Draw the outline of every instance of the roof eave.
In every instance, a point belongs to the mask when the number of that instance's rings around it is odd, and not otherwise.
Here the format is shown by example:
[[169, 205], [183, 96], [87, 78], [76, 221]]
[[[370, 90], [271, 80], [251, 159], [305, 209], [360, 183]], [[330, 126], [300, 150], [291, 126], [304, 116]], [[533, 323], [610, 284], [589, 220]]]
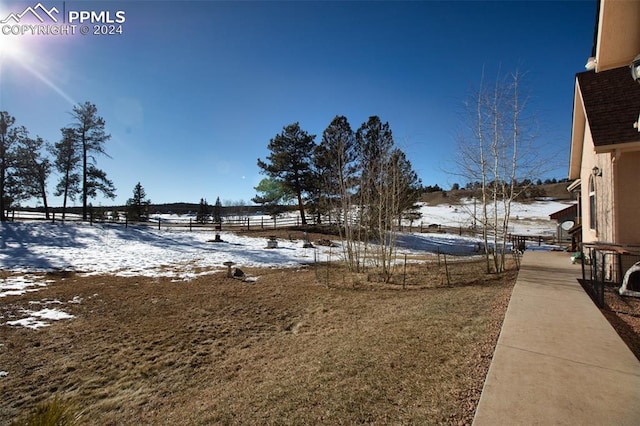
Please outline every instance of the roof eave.
[[569, 178], [571, 180], [580, 178], [581, 164], [583, 155], [585, 131], [586, 117], [578, 80], [576, 75], [575, 83], [573, 113], [572, 125], [571, 148], [569, 170]]
[[615, 150], [622, 151], [633, 151], [640, 150], [640, 132], [638, 141], [629, 142], [623, 143], [617, 143], [611, 144], [599, 145], [594, 148], [596, 153], [606, 153], [611, 152]]

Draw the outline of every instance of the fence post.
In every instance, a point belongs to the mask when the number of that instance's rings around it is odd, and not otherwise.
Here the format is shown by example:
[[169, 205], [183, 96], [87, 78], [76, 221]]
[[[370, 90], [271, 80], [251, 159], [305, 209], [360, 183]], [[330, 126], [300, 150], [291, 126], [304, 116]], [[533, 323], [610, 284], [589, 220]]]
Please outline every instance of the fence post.
[[125, 216], [125, 229], [128, 228], [128, 216]]
[[403, 281], [402, 288], [405, 289], [406, 287], [406, 275], [407, 259], [407, 255], [405, 252], [404, 257], [404, 264], [403, 277]]
[[160, 232], [161, 226], [161, 217], [158, 217], [158, 229]]
[[192, 218], [190, 218], [189, 221], [189, 230], [191, 233], [192, 229]]
[[53, 211], [52, 214], [52, 223], [55, 223], [55, 211]]
[[251, 230], [250, 229], [250, 219], [251, 218], [247, 217], [247, 231]]
[[330, 269], [329, 271], [331, 260], [331, 246], [329, 246], [329, 253], [327, 259], [326, 281], [326, 287], [329, 288], [330, 274]]
[[264, 229], [264, 217], [261, 217], [261, 229]]
[[444, 260], [445, 270], [447, 281], [447, 285], [450, 286], [451, 286], [449, 274], [446, 253], [444, 253]]

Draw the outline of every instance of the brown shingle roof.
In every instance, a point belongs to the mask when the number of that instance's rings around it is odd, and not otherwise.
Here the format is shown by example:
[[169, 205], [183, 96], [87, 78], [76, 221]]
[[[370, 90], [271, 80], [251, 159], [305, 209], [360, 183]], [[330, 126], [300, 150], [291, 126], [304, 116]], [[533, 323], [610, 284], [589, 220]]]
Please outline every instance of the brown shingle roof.
[[594, 143], [596, 147], [622, 143], [635, 142], [640, 141], [640, 133], [633, 127], [633, 123], [637, 121], [640, 113], [640, 85], [632, 79], [629, 66], [599, 72], [589, 71], [576, 74]]
[[555, 212], [550, 215], [550, 219], [554, 219], [557, 220], [562, 218], [566, 216], [576, 216], [578, 212], [577, 205], [578, 204], [573, 204], [559, 211]]

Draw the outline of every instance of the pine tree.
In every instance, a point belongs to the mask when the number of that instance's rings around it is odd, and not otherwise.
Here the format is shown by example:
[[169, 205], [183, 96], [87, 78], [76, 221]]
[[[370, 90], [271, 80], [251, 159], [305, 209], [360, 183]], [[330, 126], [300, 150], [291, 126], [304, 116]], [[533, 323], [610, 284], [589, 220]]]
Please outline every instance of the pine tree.
[[268, 148], [272, 153], [267, 157], [267, 162], [258, 159], [257, 164], [266, 175], [281, 182], [286, 190], [294, 194], [297, 200], [302, 223], [306, 225], [303, 197], [313, 190], [313, 178], [312, 161], [315, 144], [315, 135], [310, 135], [300, 127], [298, 122], [285, 126], [282, 132], [269, 141]]
[[54, 156], [54, 166], [56, 171], [61, 175], [54, 193], [55, 196], [63, 196], [63, 206], [62, 219], [65, 220], [67, 202], [70, 198], [73, 202], [81, 192], [80, 184], [81, 178], [77, 169], [82, 159], [79, 149], [75, 142], [75, 129], [71, 128], [61, 128], [62, 136], [60, 141], [55, 144], [51, 151]]
[[146, 220], [148, 207], [151, 203], [149, 199], [146, 199], [146, 192], [139, 181], [135, 186], [133, 190], [133, 197], [127, 200], [127, 217], [132, 220]]
[[421, 216], [418, 211], [420, 209], [416, 205], [420, 195], [420, 190], [422, 183], [413, 169], [411, 164], [402, 150], [395, 148], [392, 152], [390, 161], [391, 181], [394, 188], [394, 193], [396, 207], [396, 213], [398, 220], [398, 226], [400, 226], [403, 216], [406, 213], [410, 220], [415, 220]]
[[314, 155], [314, 164], [317, 177], [318, 193], [318, 202], [321, 211], [326, 211], [330, 213], [334, 210], [340, 210], [343, 216], [341, 220], [345, 223], [347, 222], [347, 215], [351, 207], [354, 185], [356, 152], [355, 151], [355, 135], [346, 117], [342, 116], [336, 116], [324, 131], [321, 142], [316, 148]]
[[103, 118], [97, 115], [97, 109], [95, 105], [89, 102], [74, 106], [72, 114], [76, 121], [74, 129], [74, 135], [76, 144], [80, 147], [82, 158], [82, 188], [83, 220], [87, 220], [88, 208], [88, 199], [97, 196], [98, 191], [102, 192], [104, 196], [111, 198], [115, 198], [115, 188], [111, 180], [107, 179], [105, 172], [97, 168], [95, 164], [96, 159], [96, 155], [107, 155], [104, 149], [104, 143], [110, 139], [110, 135], [105, 132], [105, 123]]
[[197, 213], [196, 214], [196, 221], [203, 224], [207, 222], [209, 218], [209, 206], [206, 200], [207, 199], [201, 198]]
[[222, 204], [219, 197], [217, 197], [215, 204], [213, 208], [213, 222], [217, 224], [221, 224], [223, 219], [222, 218]]
[[354, 198], [356, 187], [356, 166], [355, 135], [346, 117], [342, 116], [336, 116], [324, 131], [320, 143], [315, 150], [314, 161], [319, 187], [319, 204], [321, 210], [326, 210], [330, 213], [336, 212], [338, 217], [340, 238], [344, 240], [343, 249], [344, 257], [350, 270], [355, 271], [359, 270], [360, 264], [360, 236], [356, 235], [359, 227], [351, 221], [354, 210]]
[[26, 129], [23, 127], [14, 127], [15, 122], [15, 118], [5, 111], [0, 111], [0, 221], [7, 221], [6, 213], [15, 199], [19, 197], [19, 192], [15, 180], [15, 159], [16, 161], [15, 149], [18, 142], [26, 136]]
[[388, 165], [394, 145], [394, 142], [389, 124], [381, 122], [380, 117], [372, 116], [356, 131], [356, 146], [359, 168], [359, 190], [361, 219], [369, 228], [381, 230], [389, 223], [384, 223], [386, 219], [382, 204], [384, 203], [383, 195], [388, 176]]
[[16, 149], [16, 179], [24, 198], [38, 198], [42, 200], [46, 219], [49, 219], [49, 212], [47, 198], [47, 180], [51, 172], [52, 166], [48, 158], [43, 157], [43, 151], [47, 149], [47, 144], [42, 138], [38, 137], [34, 139], [27, 136], [21, 139]]
[[394, 219], [401, 220], [402, 213], [413, 206], [418, 194], [421, 184], [405, 155], [400, 149], [394, 146], [394, 142], [389, 124], [383, 123], [377, 116], [373, 116], [356, 131], [356, 148], [359, 171], [359, 189], [358, 187], [360, 223], [376, 235], [379, 242], [375, 249], [378, 263], [382, 266], [383, 274], [386, 280], [390, 279], [392, 272], [397, 233], [393, 223]]

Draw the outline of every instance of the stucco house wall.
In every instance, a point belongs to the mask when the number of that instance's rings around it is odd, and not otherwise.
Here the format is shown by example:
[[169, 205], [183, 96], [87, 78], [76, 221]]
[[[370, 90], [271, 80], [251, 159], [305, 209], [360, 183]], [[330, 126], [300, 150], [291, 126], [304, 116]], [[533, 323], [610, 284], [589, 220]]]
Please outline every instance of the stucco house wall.
[[[583, 145], [583, 155], [580, 170], [581, 188], [580, 192], [582, 211], [582, 226], [583, 234], [582, 238], [585, 243], [600, 241], [614, 241], [613, 206], [613, 192], [614, 184], [613, 167], [608, 153], [600, 154], [596, 153], [590, 130], [585, 126]], [[595, 220], [592, 220], [591, 197], [593, 191], [596, 205], [596, 213]], [[598, 168], [598, 173], [594, 173], [594, 168]]]
[[616, 240], [623, 244], [636, 244], [640, 243], [640, 151], [631, 151], [627, 152], [621, 151], [618, 155], [614, 162], [616, 179], [623, 183], [617, 190], [614, 204], [617, 218], [617, 227], [615, 231]]

